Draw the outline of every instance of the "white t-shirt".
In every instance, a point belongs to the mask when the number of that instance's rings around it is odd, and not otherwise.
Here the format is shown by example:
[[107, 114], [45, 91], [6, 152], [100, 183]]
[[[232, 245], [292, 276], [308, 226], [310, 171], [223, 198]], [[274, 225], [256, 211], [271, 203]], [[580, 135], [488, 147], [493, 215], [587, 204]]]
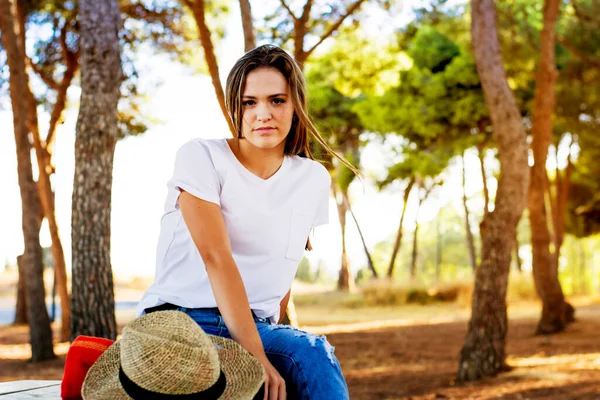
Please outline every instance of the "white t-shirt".
[[190, 308], [208, 308], [217, 306], [203, 261], [193, 241], [180, 211], [178, 201], [181, 189], [199, 198], [220, 205], [231, 244], [232, 254], [243, 281], [251, 308], [258, 317], [266, 318], [275, 323], [279, 315], [280, 302], [290, 288], [312, 227], [328, 223], [328, 201], [331, 178], [326, 168], [316, 161], [296, 156], [286, 156], [280, 168], [273, 176], [265, 180], [253, 174], [242, 165], [232, 151], [226, 139], [211, 140], [195, 139], [183, 145], [177, 152], [173, 177], [168, 183], [168, 191], [157, 248], [155, 279], [138, 304], [137, 315], [141, 315], [146, 308], [168, 303]]

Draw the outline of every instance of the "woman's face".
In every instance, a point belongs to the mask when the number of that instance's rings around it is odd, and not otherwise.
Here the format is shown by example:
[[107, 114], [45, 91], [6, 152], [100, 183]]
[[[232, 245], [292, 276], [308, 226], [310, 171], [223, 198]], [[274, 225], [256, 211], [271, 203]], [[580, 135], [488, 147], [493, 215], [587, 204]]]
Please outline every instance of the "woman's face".
[[244, 91], [242, 96], [243, 118], [242, 131], [243, 137], [249, 141], [253, 146], [264, 149], [269, 149], [281, 147], [282, 153], [285, 146], [285, 139], [290, 131], [294, 114], [294, 108], [290, 94], [289, 86], [285, 78], [278, 70], [270, 68], [258, 68], [247, 75]]

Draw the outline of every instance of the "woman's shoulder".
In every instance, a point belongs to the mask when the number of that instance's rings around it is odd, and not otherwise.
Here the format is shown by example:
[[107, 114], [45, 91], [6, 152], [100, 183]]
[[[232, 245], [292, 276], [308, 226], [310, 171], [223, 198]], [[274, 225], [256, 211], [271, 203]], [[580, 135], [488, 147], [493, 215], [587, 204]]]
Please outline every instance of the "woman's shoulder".
[[187, 149], [203, 149], [211, 151], [214, 149], [221, 149], [226, 142], [225, 138], [214, 139], [198, 138], [193, 138], [182, 144], [178, 150]]
[[302, 157], [296, 156], [291, 156], [292, 163], [299, 169], [303, 170], [304, 173], [310, 174], [310, 177], [317, 180], [329, 185], [331, 180], [331, 177], [328, 170], [321, 162], [314, 160]]
[[180, 146], [177, 151], [177, 158], [198, 158], [196, 157], [214, 159], [215, 157], [223, 154], [224, 144], [226, 143], [226, 139], [216, 139], [194, 138], [189, 140]]

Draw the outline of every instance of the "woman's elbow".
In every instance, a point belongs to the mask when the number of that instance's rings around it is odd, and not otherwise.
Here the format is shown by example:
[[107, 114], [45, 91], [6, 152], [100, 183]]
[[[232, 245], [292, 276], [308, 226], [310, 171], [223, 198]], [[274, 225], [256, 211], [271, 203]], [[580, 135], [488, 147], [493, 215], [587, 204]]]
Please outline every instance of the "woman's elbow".
[[219, 270], [225, 267], [230, 264], [233, 258], [230, 252], [223, 249], [218, 249], [213, 247], [213, 248], [200, 249], [200, 253], [203, 261], [207, 270]]

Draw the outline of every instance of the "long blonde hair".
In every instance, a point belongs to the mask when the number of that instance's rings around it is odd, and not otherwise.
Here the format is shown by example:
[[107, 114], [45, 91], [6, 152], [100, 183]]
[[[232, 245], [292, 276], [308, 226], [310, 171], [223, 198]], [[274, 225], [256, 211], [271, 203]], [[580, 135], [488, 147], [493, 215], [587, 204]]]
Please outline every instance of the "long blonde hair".
[[226, 84], [226, 94], [225, 99], [227, 111], [232, 122], [238, 138], [242, 138], [243, 108], [242, 98], [247, 76], [251, 71], [261, 68], [272, 68], [278, 70], [285, 78], [289, 86], [292, 100], [295, 110], [291, 129], [286, 139], [284, 154], [289, 155], [296, 155], [307, 158], [313, 159], [309, 146], [308, 133], [312, 135], [316, 141], [320, 143], [326, 151], [337, 158], [356, 174], [360, 174], [356, 168], [333, 150], [321, 136], [308, 113], [307, 100], [307, 84], [302, 70], [291, 56], [279, 47], [272, 45], [262, 45], [248, 52], [237, 61], [229, 73]]

